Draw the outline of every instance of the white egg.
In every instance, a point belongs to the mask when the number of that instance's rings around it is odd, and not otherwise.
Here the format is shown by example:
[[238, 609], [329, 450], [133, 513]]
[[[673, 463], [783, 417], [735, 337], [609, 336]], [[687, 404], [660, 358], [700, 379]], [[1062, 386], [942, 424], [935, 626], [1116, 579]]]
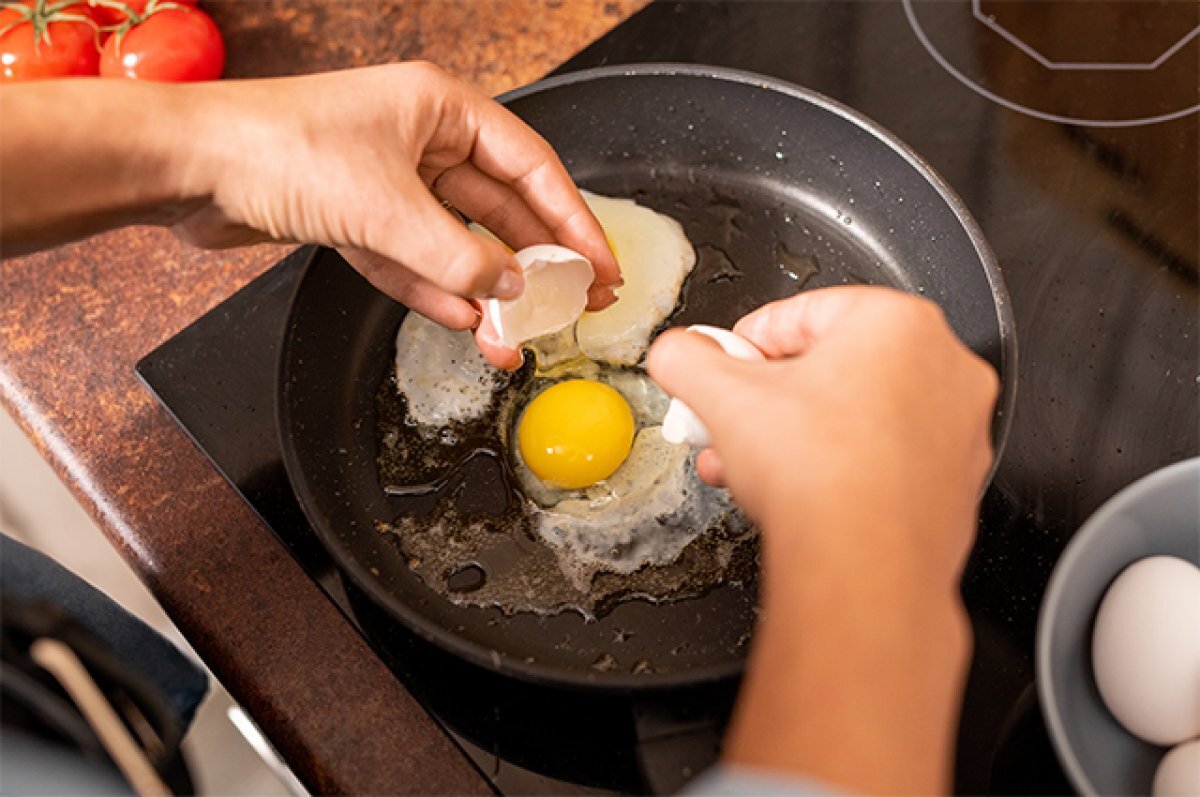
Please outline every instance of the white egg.
[[586, 357], [615, 364], [631, 365], [638, 362], [648, 346], [652, 334], [674, 309], [684, 280], [696, 264], [696, 253], [677, 221], [627, 199], [615, 199], [586, 192], [582, 194], [607, 235], [622, 271], [624, 285], [616, 291], [619, 301], [602, 311], [584, 314], [576, 326], [576, 338], [581, 351]]
[[395, 375], [397, 387], [406, 400], [409, 415], [418, 425], [441, 428], [451, 422], [472, 420], [483, 416], [490, 405], [495, 391], [500, 382], [499, 372], [487, 365], [475, 342], [472, 332], [449, 330], [413, 312], [408, 312], [396, 336]]
[[1108, 589], [1098, 609], [1092, 643], [1094, 672], [1100, 693], [1108, 709], [1129, 732], [1153, 744], [1172, 745], [1200, 735], [1200, 568], [1186, 560], [1169, 556], [1154, 556], [1138, 561], [1122, 572]]
[[[708, 430], [694, 411], [683, 402], [673, 398], [663, 421], [662, 435], [668, 442], [702, 448], [707, 447], [712, 444]], [[691, 325], [688, 330], [702, 334], [716, 341], [726, 353], [735, 358], [748, 361], [760, 361], [765, 359], [761, 351], [749, 341], [731, 331], [705, 325]]]
[[1152, 791], [1153, 797], [1195, 797], [1200, 794], [1200, 738], [1179, 745], [1168, 752], [1159, 763], [1153, 782]]

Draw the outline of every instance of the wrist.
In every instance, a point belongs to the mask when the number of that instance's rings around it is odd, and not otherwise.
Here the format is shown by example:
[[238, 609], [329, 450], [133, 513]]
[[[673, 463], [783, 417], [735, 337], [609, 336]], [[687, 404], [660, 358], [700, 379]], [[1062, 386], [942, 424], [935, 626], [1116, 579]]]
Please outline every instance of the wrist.
[[[818, 777], [831, 784], [859, 792], [938, 793], [948, 791], [957, 719], [970, 651], [970, 628], [957, 595], [939, 591], [897, 590], [851, 574], [836, 584], [813, 568], [801, 567], [784, 588], [768, 594], [753, 642], [747, 674], [727, 741], [726, 758], [734, 763]], [[796, 584], [807, 579], [807, 589]]]
[[162, 200], [145, 223], [168, 227], [176, 224], [212, 201], [222, 181], [227, 166], [233, 122], [222, 84], [178, 84], [162, 86], [165, 90], [156, 98], [158, 120], [147, 148], [156, 152], [161, 168], [161, 181], [158, 188]]

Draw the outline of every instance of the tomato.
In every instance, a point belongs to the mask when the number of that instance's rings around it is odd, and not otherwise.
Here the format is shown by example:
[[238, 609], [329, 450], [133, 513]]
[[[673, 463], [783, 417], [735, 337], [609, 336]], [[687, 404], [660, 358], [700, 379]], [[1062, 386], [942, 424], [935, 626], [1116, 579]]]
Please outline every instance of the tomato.
[[[101, 24], [105, 26], [117, 26], [126, 21], [129, 11], [138, 16], [145, 13], [149, 0], [105, 0], [105, 4], [95, 4], [91, 6]], [[169, 0], [177, 5], [196, 6], [199, 0]], [[117, 5], [123, 6], [124, 8], [114, 7]], [[110, 1], [113, 5], [109, 5]]]
[[43, 0], [26, 0], [18, 3], [6, 3], [0, 10], [0, 81], [17, 81], [66, 76], [93, 76], [97, 74], [100, 57], [97, 21], [93, 11], [85, 5]]
[[202, 11], [193, 7], [161, 8], [150, 2], [145, 16], [131, 18], [132, 26], [123, 32], [119, 30], [105, 42], [100, 62], [100, 76], [175, 82], [215, 80], [220, 77], [224, 65], [225, 49], [221, 34], [212, 19]]

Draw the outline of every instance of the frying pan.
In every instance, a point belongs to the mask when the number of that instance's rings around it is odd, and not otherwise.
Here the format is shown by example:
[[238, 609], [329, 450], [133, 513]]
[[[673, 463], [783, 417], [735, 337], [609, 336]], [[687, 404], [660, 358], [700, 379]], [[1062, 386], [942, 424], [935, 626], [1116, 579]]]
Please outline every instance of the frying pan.
[[[871, 121], [819, 94], [770, 78], [721, 68], [653, 64], [598, 68], [549, 79], [509, 93], [499, 99], [551, 142], [578, 183], [598, 193], [629, 197], [678, 219], [698, 251], [700, 264], [684, 291], [685, 308], [670, 319], [672, 324], [703, 322], [726, 326], [760, 304], [809, 288], [850, 283], [884, 284], [921, 294], [939, 303], [959, 338], [999, 370], [1003, 387], [992, 431], [997, 452], [1005, 441], [1014, 398], [1015, 346], [1012, 317], [999, 271], [979, 229], [955, 194], [914, 152]], [[296, 290], [283, 341], [278, 392], [279, 429], [284, 462], [297, 498], [315, 532], [347, 577], [398, 622], [445, 649], [491, 670], [544, 684], [624, 691], [689, 685], [735, 676], [742, 667], [755, 612], [754, 589], [721, 586], [696, 599], [663, 604], [629, 600], [593, 623], [572, 612], [547, 617], [454, 605], [430, 589], [410, 570], [393, 536], [378, 533], [375, 523], [393, 521], [400, 509], [382, 490], [377, 470], [374, 396], [391, 365], [394, 335], [407, 309], [375, 291], [331, 250], [317, 250]], [[483, 500], [504, 488], [500, 479], [483, 477], [469, 488]], [[803, 562], [793, 575], [803, 579]]]

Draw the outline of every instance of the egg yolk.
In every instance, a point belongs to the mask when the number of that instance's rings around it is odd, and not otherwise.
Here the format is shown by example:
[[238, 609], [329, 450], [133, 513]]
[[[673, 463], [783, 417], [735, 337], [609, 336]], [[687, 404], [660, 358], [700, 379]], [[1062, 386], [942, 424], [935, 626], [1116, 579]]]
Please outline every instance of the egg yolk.
[[520, 453], [525, 463], [536, 476], [551, 486], [568, 489], [584, 488], [610, 476], [628, 457], [634, 435], [634, 420], [629, 405], [619, 392], [605, 384], [590, 380], [576, 379], [555, 384], [538, 395], [528, 404], [518, 424], [517, 434]]

